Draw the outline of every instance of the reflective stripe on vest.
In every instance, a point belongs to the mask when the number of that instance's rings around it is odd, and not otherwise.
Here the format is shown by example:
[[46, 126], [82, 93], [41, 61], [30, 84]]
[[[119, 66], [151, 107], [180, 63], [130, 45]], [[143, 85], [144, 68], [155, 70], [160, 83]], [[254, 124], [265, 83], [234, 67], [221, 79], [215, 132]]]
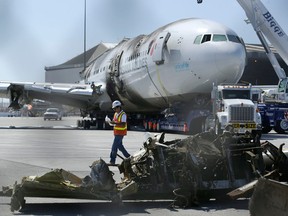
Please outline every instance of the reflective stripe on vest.
[[[126, 135], [127, 133], [127, 124], [126, 121], [124, 125], [115, 125], [114, 128], [114, 134], [117, 135]], [[114, 114], [114, 116], [113, 120], [118, 123], [120, 123], [123, 115], [124, 114], [126, 113], [122, 110], [118, 115], [118, 118], [115, 117], [117, 117], [117, 113]]]

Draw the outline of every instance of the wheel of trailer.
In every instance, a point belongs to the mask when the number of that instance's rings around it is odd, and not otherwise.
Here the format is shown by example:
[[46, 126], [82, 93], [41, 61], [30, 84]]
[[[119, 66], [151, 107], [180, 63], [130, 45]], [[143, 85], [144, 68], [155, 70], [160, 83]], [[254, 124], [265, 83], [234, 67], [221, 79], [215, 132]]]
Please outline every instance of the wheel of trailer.
[[84, 120], [83, 123], [83, 128], [86, 129], [90, 129], [90, 120]]
[[95, 125], [97, 130], [101, 130], [106, 128], [105, 121], [101, 120], [96, 120], [96, 124]]
[[288, 127], [288, 122], [285, 120], [277, 120], [275, 126], [274, 125], [274, 130], [279, 134], [284, 134], [285, 132], [286, 129], [287, 131]]
[[198, 133], [201, 133], [202, 131], [203, 126], [203, 122], [205, 122], [205, 118], [201, 117], [197, 118], [190, 122], [189, 133], [189, 134], [194, 135]]
[[286, 119], [282, 119], [280, 123], [280, 127], [285, 131], [287, 131], [288, 129], [288, 121]]
[[99, 130], [100, 129], [106, 130], [106, 125], [105, 121], [101, 120], [100, 119], [98, 125], [100, 126]]
[[263, 126], [262, 129], [262, 133], [266, 134], [270, 132], [272, 129], [272, 127], [270, 126]]

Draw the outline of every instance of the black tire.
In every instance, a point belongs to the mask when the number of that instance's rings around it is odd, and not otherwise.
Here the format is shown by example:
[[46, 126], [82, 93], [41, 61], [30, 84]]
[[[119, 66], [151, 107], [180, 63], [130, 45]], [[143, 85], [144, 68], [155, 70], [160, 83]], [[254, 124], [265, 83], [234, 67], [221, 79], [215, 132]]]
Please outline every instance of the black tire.
[[101, 130], [105, 129], [105, 127], [103, 123], [105, 122], [102, 120], [96, 120], [96, 129]]
[[283, 122], [283, 120], [277, 120], [275, 126], [274, 125], [274, 130], [279, 134], [284, 134], [285, 133], [285, 129], [286, 123], [284, 127]]
[[84, 120], [83, 123], [83, 128], [86, 129], [90, 129], [90, 121], [88, 120]]
[[262, 133], [265, 134], [269, 133], [272, 129], [273, 128], [269, 125], [270, 126], [263, 126], [262, 129]]
[[193, 120], [190, 122], [189, 133], [191, 135], [195, 135], [195, 134], [203, 132], [202, 130], [203, 128], [203, 124], [205, 124], [205, 119], [204, 117], [200, 117], [198, 118], [197, 118]]
[[267, 116], [263, 116], [262, 121], [262, 133], [263, 133], [265, 134], [270, 132], [270, 131], [274, 128], [270, 126], [270, 120]]

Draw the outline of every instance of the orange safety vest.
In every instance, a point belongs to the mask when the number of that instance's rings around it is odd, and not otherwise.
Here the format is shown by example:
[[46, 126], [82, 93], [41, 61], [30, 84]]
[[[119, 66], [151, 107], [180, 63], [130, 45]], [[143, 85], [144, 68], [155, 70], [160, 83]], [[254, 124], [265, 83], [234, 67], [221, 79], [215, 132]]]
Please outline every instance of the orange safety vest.
[[[120, 135], [124, 136], [127, 135], [127, 122], [125, 122], [125, 125], [115, 125], [114, 128], [114, 135]], [[118, 114], [117, 113], [116, 111], [113, 118], [113, 122], [114, 121], [118, 123], [120, 123], [123, 115], [126, 113], [123, 110]], [[118, 117], [116, 116], [118, 115]]]

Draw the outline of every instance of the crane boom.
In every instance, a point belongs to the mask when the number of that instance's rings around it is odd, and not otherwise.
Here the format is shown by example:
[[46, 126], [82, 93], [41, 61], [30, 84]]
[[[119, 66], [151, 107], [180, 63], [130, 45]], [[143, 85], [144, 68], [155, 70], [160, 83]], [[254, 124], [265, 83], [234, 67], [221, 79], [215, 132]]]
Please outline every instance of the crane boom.
[[275, 56], [272, 52], [265, 38], [266, 37], [277, 51], [288, 66], [288, 36], [260, 0], [237, 0], [240, 5], [245, 11], [247, 16], [262, 44], [272, 65], [280, 80], [286, 78], [286, 74], [279, 64]]
[[279, 79], [278, 88], [278, 93], [282, 94], [282, 96], [278, 95], [279, 99], [286, 101], [288, 100], [288, 79], [285, 72], [281, 67], [274, 54], [271, 50], [265, 38], [266, 37], [277, 51], [287, 65], [288, 65], [288, 36], [260, 0], [236, 0], [244, 10], [257, 35], [259, 38], [273, 67]]

